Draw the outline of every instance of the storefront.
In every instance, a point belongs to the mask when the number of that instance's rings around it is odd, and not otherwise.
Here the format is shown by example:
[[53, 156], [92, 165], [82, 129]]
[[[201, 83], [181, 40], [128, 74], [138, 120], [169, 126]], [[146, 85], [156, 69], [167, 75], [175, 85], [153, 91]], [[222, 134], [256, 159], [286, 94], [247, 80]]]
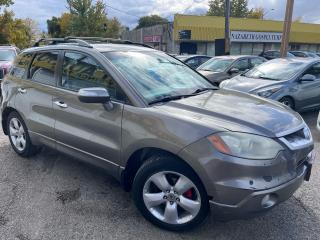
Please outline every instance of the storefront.
[[[205, 54], [213, 56], [223, 54], [224, 44], [224, 17], [180, 15], [175, 15], [174, 27], [175, 52], [182, 54]], [[266, 20], [231, 18], [230, 23], [231, 33], [230, 37], [231, 43], [231, 54], [235, 55], [244, 54], [257, 55], [266, 50], [279, 50], [281, 45], [283, 22]], [[309, 51], [316, 52], [320, 52], [320, 24], [293, 23], [290, 38], [290, 49], [295, 50]]]

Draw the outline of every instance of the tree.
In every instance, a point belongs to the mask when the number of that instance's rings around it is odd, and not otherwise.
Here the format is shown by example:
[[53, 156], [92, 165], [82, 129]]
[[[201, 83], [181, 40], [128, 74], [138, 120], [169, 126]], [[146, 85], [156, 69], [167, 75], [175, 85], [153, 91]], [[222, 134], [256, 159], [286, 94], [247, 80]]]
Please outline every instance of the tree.
[[138, 22], [138, 26], [135, 28], [138, 29], [143, 28], [165, 23], [168, 23], [168, 20], [159, 16], [160, 15], [152, 15], [150, 16], [145, 16], [140, 18]]
[[234, 17], [243, 18], [247, 17], [250, 11], [249, 12], [248, 5], [248, 0], [233, 0], [231, 3], [231, 17]]
[[[248, 0], [233, 0], [231, 3], [231, 17], [236, 17], [241, 18], [248, 17], [248, 15], [250, 12], [249, 8], [248, 7]], [[211, 0], [209, 3], [209, 9], [207, 13], [208, 16], [224, 16], [225, 8], [225, 0]]]
[[13, 0], [0, 0], [0, 10], [2, 6], [8, 7], [13, 4]]
[[27, 33], [32, 43], [41, 38], [41, 33], [38, 22], [30, 18], [28, 18], [24, 20], [24, 23], [27, 29]]
[[249, 18], [258, 19], [264, 19], [265, 12], [264, 8], [260, 7], [259, 8], [255, 8], [250, 11], [247, 17]]
[[207, 13], [208, 16], [224, 16], [225, 14], [225, 0], [211, 0], [209, 3], [209, 9]]
[[5, 9], [2, 15], [0, 15], [0, 44], [14, 44], [20, 48], [24, 48], [30, 46], [31, 39], [31, 35], [28, 27], [25, 22], [25, 20], [19, 19], [14, 18], [14, 13], [6, 10]]
[[52, 17], [50, 21], [50, 19], [48, 20], [47, 21], [48, 34], [52, 37], [61, 37], [61, 27], [59, 22], [59, 18], [55, 17]]

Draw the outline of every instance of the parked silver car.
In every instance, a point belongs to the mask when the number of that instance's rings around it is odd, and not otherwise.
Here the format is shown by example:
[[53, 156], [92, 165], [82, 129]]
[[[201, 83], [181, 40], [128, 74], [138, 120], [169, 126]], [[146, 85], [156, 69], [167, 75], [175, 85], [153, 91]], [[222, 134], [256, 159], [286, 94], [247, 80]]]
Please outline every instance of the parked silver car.
[[288, 199], [310, 177], [313, 158], [313, 140], [309, 129], [300, 115], [283, 105], [246, 94], [216, 88], [200, 75], [186, 65], [165, 53], [131, 43], [116, 40], [93, 38], [85, 40], [69, 38], [58, 40], [44, 40], [54, 45], [28, 49], [17, 58], [10, 73], [3, 82], [2, 125], [4, 133], [8, 135], [14, 151], [23, 157], [31, 157], [43, 145], [53, 148], [89, 163], [103, 168], [121, 182], [125, 190], [131, 190], [134, 202], [145, 218], [158, 226], [171, 230], [186, 230], [198, 225], [207, 217], [211, 205], [216, 216], [243, 217], [270, 209], [279, 203]]
[[265, 63], [255, 68], [244, 74], [223, 82], [220, 87], [244, 92], [254, 94], [263, 97], [278, 101], [297, 111], [304, 111], [312, 109], [316, 109], [320, 107], [320, 60], [315, 58], [290, 58], [286, 59], [276, 59]]

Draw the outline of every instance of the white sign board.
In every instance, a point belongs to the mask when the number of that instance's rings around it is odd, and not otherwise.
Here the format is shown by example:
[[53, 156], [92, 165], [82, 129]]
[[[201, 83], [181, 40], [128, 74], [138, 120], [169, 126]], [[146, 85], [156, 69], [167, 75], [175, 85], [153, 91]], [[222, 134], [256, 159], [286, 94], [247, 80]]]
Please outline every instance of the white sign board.
[[272, 32], [256, 32], [238, 31], [231, 31], [231, 33], [230, 38], [231, 42], [247, 42], [266, 43], [277, 43], [281, 42], [282, 38], [282, 33]]

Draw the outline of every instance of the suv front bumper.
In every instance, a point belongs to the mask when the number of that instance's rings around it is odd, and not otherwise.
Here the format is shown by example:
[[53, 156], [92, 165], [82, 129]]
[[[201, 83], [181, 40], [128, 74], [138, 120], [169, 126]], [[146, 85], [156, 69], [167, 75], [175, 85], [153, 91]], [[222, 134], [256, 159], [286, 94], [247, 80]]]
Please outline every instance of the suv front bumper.
[[250, 217], [269, 210], [278, 204], [285, 201], [291, 197], [294, 193], [302, 184], [304, 180], [309, 181], [312, 169], [312, 164], [308, 162], [303, 165], [303, 171], [294, 179], [288, 182], [277, 187], [261, 191], [256, 191], [252, 193], [236, 205], [229, 205], [221, 204], [210, 200], [210, 204], [214, 212], [218, 217], [226, 220], [230, 219]]

